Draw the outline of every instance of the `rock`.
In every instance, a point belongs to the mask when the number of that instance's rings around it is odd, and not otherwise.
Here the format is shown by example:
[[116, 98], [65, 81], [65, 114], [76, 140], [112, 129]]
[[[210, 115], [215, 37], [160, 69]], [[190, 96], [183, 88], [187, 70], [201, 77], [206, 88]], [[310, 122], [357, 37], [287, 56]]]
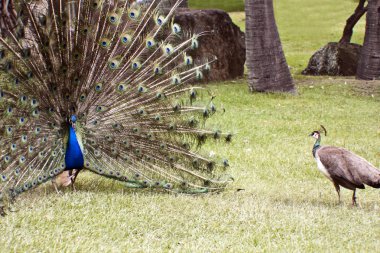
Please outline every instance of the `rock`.
[[344, 43], [330, 42], [325, 46], [320, 49], [312, 56], [306, 69], [302, 71], [302, 74], [307, 75], [318, 75], [341, 76], [355, 76], [358, 64], [360, 54], [361, 46], [357, 44], [349, 43]]
[[189, 53], [195, 59], [200, 59], [204, 58], [213, 59], [216, 55], [217, 61], [212, 64], [212, 69], [208, 75], [206, 75], [205, 81], [221, 81], [235, 79], [244, 75], [245, 54], [245, 35], [232, 21], [228, 13], [221, 10], [200, 10], [178, 9], [175, 18], [175, 22], [181, 25], [184, 30], [194, 33], [206, 32], [208, 34], [199, 38], [200, 45], [198, 49]]

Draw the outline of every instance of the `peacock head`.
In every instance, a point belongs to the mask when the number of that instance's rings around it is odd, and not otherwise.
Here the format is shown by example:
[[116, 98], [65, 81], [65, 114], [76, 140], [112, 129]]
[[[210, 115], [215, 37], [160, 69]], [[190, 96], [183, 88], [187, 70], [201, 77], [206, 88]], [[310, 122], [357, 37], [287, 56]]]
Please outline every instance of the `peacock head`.
[[77, 121], [77, 116], [75, 115], [71, 115], [68, 119], [68, 121], [69, 125], [73, 127], [75, 130], [75, 126]]

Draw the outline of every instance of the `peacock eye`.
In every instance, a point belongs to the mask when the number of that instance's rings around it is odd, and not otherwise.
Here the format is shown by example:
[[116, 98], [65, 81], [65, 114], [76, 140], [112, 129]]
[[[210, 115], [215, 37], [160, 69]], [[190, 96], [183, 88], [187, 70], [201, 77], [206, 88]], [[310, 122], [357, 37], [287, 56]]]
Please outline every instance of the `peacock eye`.
[[173, 84], [175, 85], [180, 84], [181, 81], [179, 77], [173, 77], [172, 81], [172, 85]]
[[35, 109], [32, 114], [34, 115], [32, 116], [38, 116], [39, 114], [39, 110], [37, 109]]
[[177, 24], [173, 24], [172, 30], [175, 34], [179, 34], [181, 31], [181, 27]]
[[97, 85], [96, 83], [95, 90], [98, 92], [102, 90], [102, 86], [104, 86], [100, 83], [98, 83]]
[[138, 64], [137, 63], [133, 63], [133, 69], [137, 69], [138, 68]]
[[10, 157], [9, 156], [5, 156], [4, 159], [5, 162], [9, 162], [10, 161]]
[[143, 86], [139, 86], [138, 89], [139, 94], [140, 93], [144, 92], [144, 87]]
[[119, 85], [118, 90], [120, 91], [124, 91], [124, 85]]
[[100, 40], [100, 45], [101, 47], [106, 49], [107, 48], [110, 46], [110, 40], [106, 39], [108, 38], [104, 38]]

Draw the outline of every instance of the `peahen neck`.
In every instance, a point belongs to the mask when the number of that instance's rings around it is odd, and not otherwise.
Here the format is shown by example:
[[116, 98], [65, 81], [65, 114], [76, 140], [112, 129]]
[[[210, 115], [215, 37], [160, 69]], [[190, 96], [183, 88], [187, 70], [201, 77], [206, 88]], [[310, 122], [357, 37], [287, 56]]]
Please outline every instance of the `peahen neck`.
[[312, 152], [314, 157], [316, 156], [316, 151], [321, 147], [320, 142], [321, 144], [321, 136], [319, 136], [314, 145], [313, 148]]
[[67, 144], [65, 156], [66, 170], [78, 169], [82, 169], [84, 165], [84, 160], [82, 151], [78, 142], [77, 136], [74, 128], [70, 125], [69, 128], [69, 136]]

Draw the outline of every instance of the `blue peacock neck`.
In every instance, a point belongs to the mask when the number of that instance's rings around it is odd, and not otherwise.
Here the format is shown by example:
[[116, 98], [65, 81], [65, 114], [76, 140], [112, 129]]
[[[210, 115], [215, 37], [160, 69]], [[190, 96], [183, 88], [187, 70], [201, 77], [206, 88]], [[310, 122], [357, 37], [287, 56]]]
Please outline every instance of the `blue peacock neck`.
[[69, 134], [68, 141], [67, 143], [65, 156], [66, 170], [78, 169], [82, 169], [84, 165], [84, 160], [82, 151], [79, 144], [75, 130], [71, 124], [69, 126]]
[[321, 147], [320, 142], [321, 144], [321, 136], [319, 136], [314, 145], [313, 148], [312, 152], [314, 157], [316, 157], [316, 151]]

